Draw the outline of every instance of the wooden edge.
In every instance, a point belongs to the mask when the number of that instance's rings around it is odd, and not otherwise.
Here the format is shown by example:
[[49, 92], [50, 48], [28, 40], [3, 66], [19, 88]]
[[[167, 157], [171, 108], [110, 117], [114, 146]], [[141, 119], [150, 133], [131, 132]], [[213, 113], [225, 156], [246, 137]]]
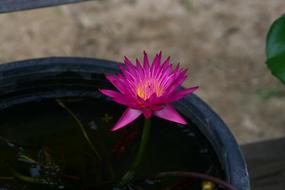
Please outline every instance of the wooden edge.
[[264, 141], [250, 144], [242, 145], [242, 150], [245, 156], [248, 167], [250, 177], [251, 185], [251, 189], [256, 190], [284, 190], [285, 186], [285, 137], [277, 139]]

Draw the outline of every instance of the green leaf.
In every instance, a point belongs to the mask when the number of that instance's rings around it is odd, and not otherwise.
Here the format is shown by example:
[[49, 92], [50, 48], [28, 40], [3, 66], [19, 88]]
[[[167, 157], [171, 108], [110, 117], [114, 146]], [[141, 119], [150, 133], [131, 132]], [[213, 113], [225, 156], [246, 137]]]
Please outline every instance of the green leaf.
[[271, 71], [273, 75], [274, 75], [278, 78], [285, 84], [285, 15], [283, 15], [275, 21], [273, 23], [267, 35], [267, 39], [266, 50], [267, 59], [266, 63], [268, 67]]

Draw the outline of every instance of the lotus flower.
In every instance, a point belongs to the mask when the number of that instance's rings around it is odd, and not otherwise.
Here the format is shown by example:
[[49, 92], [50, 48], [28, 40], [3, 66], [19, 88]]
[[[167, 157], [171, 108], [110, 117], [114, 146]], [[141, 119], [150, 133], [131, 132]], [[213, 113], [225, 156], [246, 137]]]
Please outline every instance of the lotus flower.
[[161, 63], [162, 53], [157, 54], [151, 64], [149, 63], [148, 55], [144, 52], [143, 64], [142, 65], [138, 59], [135, 66], [126, 56], [124, 62], [126, 66], [119, 65], [122, 74], [114, 75], [107, 75], [106, 77], [118, 90], [119, 92], [107, 89], [100, 89], [101, 93], [112, 98], [116, 102], [128, 107], [122, 115], [121, 117], [112, 129], [112, 132], [123, 127], [135, 120], [142, 114], [148, 119], [153, 115], [171, 121], [185, 125], [187, 123], [183, 118], [173, 107], [170, 103], [178, 100], [195, 91], [199, 87], [195, 87], [183, 89], [178, 89], [187, 77], [187, 69], [183, 69], [179, 67], [179, 63], [174, 69], [170, 61], [169, 57]]

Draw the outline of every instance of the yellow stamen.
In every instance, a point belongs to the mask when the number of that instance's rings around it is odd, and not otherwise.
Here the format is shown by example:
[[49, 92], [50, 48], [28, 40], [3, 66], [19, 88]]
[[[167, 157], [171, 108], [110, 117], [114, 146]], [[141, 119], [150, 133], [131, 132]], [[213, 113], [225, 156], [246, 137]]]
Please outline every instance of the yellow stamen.
[[137, 92], [137, 94], [140, 98], [145, 99], [146, 95], [145, 92], [141, 87], [141, 85], [138, 85]]
[[151, 81], [153, 82], [147, 81], [145, 82], [141, 82], [143, 83], [138, 84], [137, 89], [137, 95], [141, 98], [145, 100], [149, 99], [151, 95], [155, 93], [157, 97], [161, 96], [163, 92], [163, 90], [160, 85], [159, 85], [157, 81]]

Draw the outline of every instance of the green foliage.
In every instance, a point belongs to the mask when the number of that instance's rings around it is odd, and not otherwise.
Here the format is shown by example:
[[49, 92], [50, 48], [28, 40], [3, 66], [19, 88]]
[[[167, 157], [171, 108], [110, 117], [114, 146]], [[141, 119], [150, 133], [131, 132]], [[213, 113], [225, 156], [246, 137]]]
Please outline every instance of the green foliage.
[[262, 99], [266, 100], [276, 97], [285, 97], [285, 93], [284, 88], [278, 88], [274, 87], [272, 88], [263, 88], [256, 91], [257, 96]]
[[285, 15], [283, 15], [275, 21], [273, 23], [267, 35], [267, 39], [266, 50], [267, 59], [266, 63], [268, 67], [271, 71], [273, 75], [274, 75], [279, 79], [285, 84]]

